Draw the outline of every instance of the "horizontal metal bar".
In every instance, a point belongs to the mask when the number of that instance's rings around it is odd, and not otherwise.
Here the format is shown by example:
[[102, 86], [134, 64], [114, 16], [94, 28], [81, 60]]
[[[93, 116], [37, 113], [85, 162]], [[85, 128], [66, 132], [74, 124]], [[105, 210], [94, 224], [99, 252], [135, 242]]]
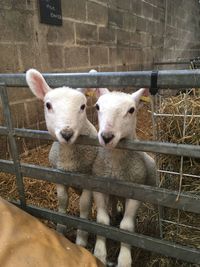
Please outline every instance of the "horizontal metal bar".
[[14, 162], [11, 160], [6, 160], [0, 159], [0, 171], [3, 172], [14, 174], [15, 174]]
[[90, 221], [73, 216], [68, 215], [64, 215], [54, 211], [50, 211], [46, 209], [32, 206], [25, 206], [24, 210], [36, 217], [52, 221], [56, 223], [65, 224], [65, 225], [84, 230], [88, 232], [96, 235], [100, 235], [113, 240], [130, 244], [130, 245], [134, 246], [154, 252], [167, 256], [173, 257], [182, 260], [198, 264], [200, 263], [200, 250], [193, 248], [188, 247], [179, 245], [178, 244], [156, 238], [126, 231], [121, 229], [96, 223], [97, 222]]
[[7, 127], [1, 126], [0, 127], [0, 135], [8, 135], [9, 131], [8, 131]]
[[[132, 199], [136, 199], [140, 201], [149, 202], [155, 204], [182, 210], [196, 213], [200, 213], [200, 196], [193, 194], [185, 193], [181, 193], [177, 202], [177, 198], [178, 192], [162, 188], [149, 186], [122, 181], [103, 177], [94, 177], [94, 176], [77, 173], [66, 172], [55, 169], [39, 166], [28, 164], [21, 164], [21, 171], [25, 177], [26, 176], [43, 180], [74, 187], [83, 188], [93, 191], [102, 192], [118, 196]], [[12, 162], [4, 160], [0, 160], [0, 167], [2, 171], [6, 171], [10, 172], [15, 171], [7, 166], [12, 166]]]
[[52, 136], [48, 133], [48, 131], [41, 130], [25, 129], [15, 128], [13, 134], [18, 137], [19, 137], [36, 138], [48, 140], [54, 140]]
[[[138, 87], [151, 87], [151, 77], [152, 71], [131, 71], [129, 72], [110, 72], [88, 73], [49, 73], [43, 74], [48, 84], [53, 87], [65, 86], [69, 86], [74, 88], [81, 87], [95, 87], [131, 87], [129, 86]], [[163, 89], [168, 88], [172, 89], [179, 88], [188, 88], [192, 87], [196, 88], [200, 87], [200, 70], [159, 70], [158, 73], [158, 79], [157, 81], [158, 87]], [[8, 87], [27, 86], [25, 78], [25, 74], [0, 74], [0, 83], [5, 83]]]
[[188, 61], [168, 61], [158, 62], [154, 62], [153, 65], [189, 65], [191, 63], [188, 59]]
[[191, 145], [179, 144], [162, 142], [148, 141], [143, 141], [133, 140], [135, 141], [129, 140], [123, 140], [118, 144], [117, 148], [130, 150], [143, 151], [152, 152], [157, 153], [174, 155], [178, 156], [182, 156], [200, 158], [200, 146], [195, 145]]
[[[165, 154], [169, 154], [173, 155], [191, 157], [200, 158], [200, 146], [194, 145], [177, 144], [173, 143], [169, 143], [150, 141], [149, 141], [128, 140], [123, 140], [118, 144], [117, 148], [138, 151], [144, 151]], [[16, 128], [12, 131], [14, 135], [20, 137], [39, 138], [49, 140], [53, 140], [53, 138], [49, 135], [47, 131], [43, 131], [28, 129], [20, 129]], [[77, 139], [76, 143], [78, 144], [87, 145], [100, 146], [97, 138], [91, 138], [87, 136], [81, 136]], [[1, 134], [1, 129], [0, 131], [0, 136]], [[3, 132], [5, 131], [4, 129]]]

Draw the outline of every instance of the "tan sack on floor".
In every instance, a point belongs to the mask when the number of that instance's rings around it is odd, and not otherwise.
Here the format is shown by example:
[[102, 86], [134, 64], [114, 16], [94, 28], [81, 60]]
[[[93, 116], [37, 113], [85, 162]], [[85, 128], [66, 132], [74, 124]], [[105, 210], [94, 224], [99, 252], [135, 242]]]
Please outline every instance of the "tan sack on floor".
[[55, 231], [48, 228], [37, 219], [11, 204], [1, 198], [0, 199], [0, 266], [3, 267], [66, 267], [75, 267], [79, 266], [90, 267], [102, 267], [103, 265], [90, 253], [85, 249], [74, 244]]

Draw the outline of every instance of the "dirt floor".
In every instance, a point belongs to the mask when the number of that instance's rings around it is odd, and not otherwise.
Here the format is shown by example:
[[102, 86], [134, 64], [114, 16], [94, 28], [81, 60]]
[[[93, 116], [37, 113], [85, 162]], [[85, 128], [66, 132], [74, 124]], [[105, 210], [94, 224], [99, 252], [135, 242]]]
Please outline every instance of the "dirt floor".
[[[24, 180], [27, 203], [57, 211], [57, 198], [55, 185], [50, 183], [25, 177]], [[132, 251], [133, 255], [133, 266], [138, 267], [154, 267], [190, 266], [196, 266], [191, 264], [181, 262], [152, 253], [134, 247]], [[136, 232], [155, 237], [159, 237], [158, 220], [158, 213], [156, 208], [153, 208], [149, 203], [143, 203], [138, 213], [136, 220]], [[152, 138], [152, 128], [150, 106], [146, 104], [139, 110], [138, 118], [137, 131], [140, 139], [148, 140]], [[51, 145], [47, 144], [29, 151], [25, 151], [21, 157], [21, 161], [25, 163], [35, 164], [43, 166], [49, 166], [48, 157], [50, 146]], [[6, 199], [18, 199], [18, 196], [16, 187], [15, 178], [13, 175], [0, 172], [0, 196]], [[71, 190], [70, 188], [68, 213], [74, 215], [78, 216], [79, 212], [78, 207], [79, 197], [72, 188]], [[108, 240], [108, 254], [110, 261], [115, 261], [119, 248], [119, 243]], [[74, 242], [76, 231], [71, 228], [68, 231], [67, 237]], [[92, 251], [95, 238], [91, 234], [88, 249]], [[53, 223], [44, 221], [49, 227], [56, 228]], [[95, 206], [91, 215], [94, 220]]]

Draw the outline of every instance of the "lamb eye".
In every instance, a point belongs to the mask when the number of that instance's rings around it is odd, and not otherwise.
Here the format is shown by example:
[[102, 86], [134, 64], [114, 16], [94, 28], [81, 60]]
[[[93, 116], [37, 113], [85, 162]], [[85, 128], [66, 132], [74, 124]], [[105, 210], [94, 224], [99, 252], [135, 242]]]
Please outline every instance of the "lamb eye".
[[80, 109], [83, 110], [85, 109], [86, 105], [84, 104], [82, 105], [81, 105]]
[[97, 103], [95, 107], [97, 108], [95, 109], [99, 111], [100, 108], [98, 104]]
[[48, 102], [47, 101], [46, 106], [48, 110], [52, 109], [52, 105]]
[[135, 108], [133, 107], [131, 107], [128, 112], [131, 114], [133, 114], [135, 110]]

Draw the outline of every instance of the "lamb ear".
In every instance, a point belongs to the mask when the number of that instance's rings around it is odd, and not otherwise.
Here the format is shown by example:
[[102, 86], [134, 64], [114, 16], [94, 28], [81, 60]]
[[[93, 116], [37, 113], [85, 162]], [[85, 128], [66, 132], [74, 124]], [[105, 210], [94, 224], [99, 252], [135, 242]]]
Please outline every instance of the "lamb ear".
[[[110, 92], [109, 91], [107, 88], [94, 88], [96, 95], [97, 99], [98, 98], [102, 95]], [[88, 72], [91, 74], [97, 73], [98, 72], [94, 69], [92, 69]]]
[[91, 73], [97, 73], [97, 70], [93, 69], [92, 69], [88, 72]]
[[96, 95], [96, 96], [98, 99], [101, 95], [106, 94], [110, 92], [107, 88], [97, 88], [95, 89]]
[[[77, 88], [76, 90], [84, 94], [86, 93], [87, 89], [88, 88]], [[89, 72], [90, 74], [95, 73], [97, 73], [97, 71], [93, 69], [92, 68]]]
[[29, 69], [26, 73], [26, 80], [29, 87], [35, 96], [43, 101], [45, 94], [51, 90], [52, 90], [48, 85], [44, 79], [41, 73], [34, 69]]
[[138, 90], [131, 95], [133, 99], [136, 103], [136, 105], [138, 105], [141, 97], [144, 95], [148, 94], [148, 88], [142, 88]]

